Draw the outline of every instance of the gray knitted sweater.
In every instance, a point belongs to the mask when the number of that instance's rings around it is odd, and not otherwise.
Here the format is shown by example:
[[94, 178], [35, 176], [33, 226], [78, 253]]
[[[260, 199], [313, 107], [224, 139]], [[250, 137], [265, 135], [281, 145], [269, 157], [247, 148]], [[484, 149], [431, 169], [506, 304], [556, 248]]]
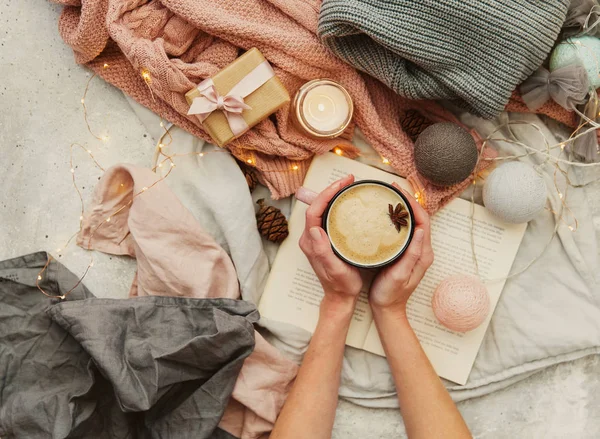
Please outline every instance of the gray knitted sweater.
[[347, 62], [377, 78], [401, 95], [413, 99], [449, 99], [481, 116], [490, 118], [502, 111], [515, 87], [541, 65], [551, 49], [560, 31], [570, 0], [323, 0], [320, 14], [318, 32], [325, 45]]

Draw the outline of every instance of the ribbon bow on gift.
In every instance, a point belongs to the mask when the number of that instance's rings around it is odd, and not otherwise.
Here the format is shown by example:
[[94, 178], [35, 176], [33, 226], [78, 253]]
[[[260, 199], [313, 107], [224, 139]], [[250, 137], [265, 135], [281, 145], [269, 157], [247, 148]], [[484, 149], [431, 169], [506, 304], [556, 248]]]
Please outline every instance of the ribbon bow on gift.
[[233, 134], [237, 136], [247, 129], [248, 127], [241, 115], [244, 109], [252, 109], [249, 105], [245, 104], [243, 96], [228, 94], [223, 96], [218, 93], [214, 85], [212, 84], [200, 91], [201, 95], [193, 100], [187, 115], [195, 114], [199, 116], [201, 123], [215, 110], [221, 110], [225, 115]]
[[228, 94], [224, 96], [220, 96], [213, 84], [201, 92], [201, 95], [206, 99], [195, 99], [190, 107], [188, 114], [198, 114], [201, 118], [206, 117], [215, 110], [221, 110], [227, 113], [241, 113], [245, 109], [252, 109], [249, 105], [245, 104], [242, 96]]
[[200, 94], [194, 98], [187, 114], [190, 115], [197, 115], [202, 123], [212, 112], [218, 110], [222, 111], [226, 117], [231, 130], [234, 136], [238, 136], [249, 128], [242, 115], [243, 110], [248, 110], [252, 108], [244, 102], [245, 98], [259, 88], [275, 75], [268, 61], [264, 61], [255, 68], [243, 78], [224, 96], [219, 94], [211, 78], [204, 80], [196, 87]]

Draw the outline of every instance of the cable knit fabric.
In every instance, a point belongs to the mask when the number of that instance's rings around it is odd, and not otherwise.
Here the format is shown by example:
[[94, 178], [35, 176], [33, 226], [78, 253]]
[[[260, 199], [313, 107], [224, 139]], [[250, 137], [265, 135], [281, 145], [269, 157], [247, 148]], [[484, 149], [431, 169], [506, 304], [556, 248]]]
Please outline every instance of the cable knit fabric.
[[[380, 82], [360, 73], [336, 57], [321, 44], [316, 34], [320, 0], [247, 0], [243, 1], [215, 0], [56, 0], [66, 6], [59, 21], [59, 30], [64, 40], [73, 48], [77, 62], [87, 65], [102, 77], [163, 117], [199, 137], [209, 140], [196, 116], [186, 116], [188, 108], [184, 95], [200, 81], [213, 75], [234, 60], [243, 51], [256, 46], [274, 67], [275, 71], [292, 96], [305, 81], [325, 77], [339, 81], [352, 95], [355, 105], [355, 122], [375, 149], [388, 160], [399, 173], [418, 185], [428, 211], [434, 212], [466, 187], [469, 181], [443, 190], [418, 181], [413, 158], [413, 144], [400, 127], [399, 121], [406, 110], [416, 108], [435, 121], [458, 121], [435, 103], [410, 101], [393, 94]], [[289, 121], [289, 106], [287, 106], [226, 147], [237, 157], [245, 159], [252, 153], [262, 182], [267, 185], [275, 199], [291, 195], [301, 184], [312, 157], [340, 145], [351, 158], [358, 153], [347, 139], [321, 140], [311, 139], [296, 129]], [[143, 69], [149, 73], [151, 79], [147, 85], [140, 74]], [[300, 169], [291, 170], [295, 163]]]
[[450, 99], [478, 115], [490, 118], [501, 112], [515, 87], [542, 64], [558, 35], [566, 16], [569, 0], [456, 0], [441, 2], [437, 0], [396, 0], [392, 2], [382, 2], [378, 0], [324, 0], [320, 14], [318, 32], [323, 42], [339, 56], [354, 66], [378, 78], [401, 95], [413, 99]]

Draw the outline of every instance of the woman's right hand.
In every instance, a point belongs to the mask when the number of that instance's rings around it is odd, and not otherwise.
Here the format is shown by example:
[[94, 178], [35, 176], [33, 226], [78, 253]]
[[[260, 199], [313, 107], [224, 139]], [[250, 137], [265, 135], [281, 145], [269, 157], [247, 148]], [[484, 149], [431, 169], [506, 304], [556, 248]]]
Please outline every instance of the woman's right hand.
[[306, 256], [322, 285], [327, 299], [333, 299], [336, 303], [340, 301], [348, 301], [354, 305], [362, 287], [362, 279], [358, 269], [344, 262], [334, 254], [328, 235], [321, 227], [323, 215], [330, 201], [341, 189], [354, 182], [354, 177], [350, 175], [335, 182], [325, 189], [312, 200], [306, 212], [306, 222], [304, 232], [299, 241], [300, 247]]
[[398, 261], [379, 272], [372, 283], [369, 294], [369, 301], [371, 306], [374, 310], [389, 309], [404, 314], [406, 310], [406, 304], [410, 296], [422, 279], [425, 273], [433, 262], [434, 255], [431, 244], [430, 221], [428, 214], [413, 197], [401, 189], [395, 182], [394, 186], [406, 195], [414, 214], [415, 231], [411, 242], [407, 250]]

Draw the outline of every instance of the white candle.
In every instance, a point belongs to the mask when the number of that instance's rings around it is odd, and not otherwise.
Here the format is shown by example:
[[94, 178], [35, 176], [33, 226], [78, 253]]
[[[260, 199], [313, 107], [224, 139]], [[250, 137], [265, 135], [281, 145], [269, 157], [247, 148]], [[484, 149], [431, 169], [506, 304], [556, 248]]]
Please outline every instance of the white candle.
[[297, 94], [295, 101], [295, 109], [296, 117], [300, 125], [310, 134], [317, 137], [335, 137], [341, 134], [348, 125], [352, 117], [353, 107], [352, 101], [347, 91], [340, 85], [334, 81], [326, 80], [314, 80], [304, 85]]
[[345, 94], [338, 88], [331, 85], [320, 85], [308, 91], [303, 103], [303, 110], [305, 121], [314, 129], [321, 132], [327, 132], [334, 131], [344, 124], [348, 118], [349, 112], [349, 106]]

